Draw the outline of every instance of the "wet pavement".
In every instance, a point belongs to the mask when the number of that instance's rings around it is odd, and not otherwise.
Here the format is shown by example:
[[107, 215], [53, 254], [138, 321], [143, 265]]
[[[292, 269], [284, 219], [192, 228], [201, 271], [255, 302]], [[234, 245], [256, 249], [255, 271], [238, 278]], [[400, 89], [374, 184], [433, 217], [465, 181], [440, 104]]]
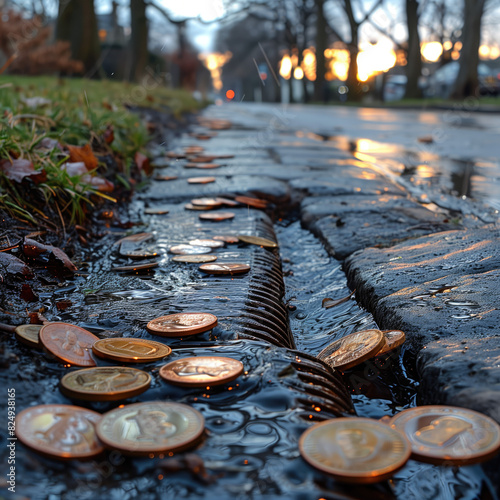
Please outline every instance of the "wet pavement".
[[[157, 166], [155, 176], [176, 176], [176, 180], [153, 181], [146, 190], [138, 192], [128, 209], [135, 226], [130, 232], [111, 230], [101, 241], [73, 259], [80, 271], [72, 278], [52, 282], [29, 308], [45, 307], [44, 315], [51, 321], [71, 321], [101, 337], [136, 337], [164, 342], [174, 349], [167, 361], [195, 355], [229, 356], [244, 362], [245, 374], [229, 384], [199, 390], [174, 387], [161, 380], [157, 372], [165, 361], [140, 365], [154, 379], [149, 390], [122, 403], [162, 400], [188, 403], [203, 413], [207, 430], [202, 442], [190, 451], [157, 458], [126, 458], [113, 451], [93, 461], [61, 463], [41, 457], [18, 444], [16, 498], [128, 498], [187, 498], [408, 499], [495, 498], [498, 493], [498, 458], [482, 466], [442, 467], [411, 461], [389, 481], [370, 486], [344, 485], [307, 465], [298, 452], [298, 438], [313, 422], [345, 415], [379, 418], [422, 403], [451, 404], [476, 409], [499, 421], [498, 322], [498, 230], [495, 203], [482, 190], [472, 189], [467, 196], [478, 192], [477, 200], [462, 199], [446, 169], [433, 177], [444, 179], [424, 188], [401, 168], [395, 155], [363, 157], [352, 138], [356, 121], [339, 111], [342, 128], [332, 122], [333, 110], [317, 115], [310, 110], [237, 105], [208, 108], [202, 116], [232, 120], [233, 126], [209, 140], [197, 140], [185, 134], [168, 148], [173, 149], [199, 144], [206, 154], [229, 154], [235, 157], [217, 160], [215, 169], [185, 168], [185, 160], [165, 161], [165, 147], [152, 146]], [[16, 388], [18, 412], [32, 404], [71, 403], [104, 413], [121, 403], [70, 400], [59, 392], [58, 381], [69, 370], [46, 354], [20, 345], [11, 334], [2, 334], [5, 343], [3, 384]], [[339, 374], [315, 357], [333, 341], [355, 331], [372, 328], [403, 329], [408, 342], [396, 353]], [[196, 265], [173, 261], [169, 248], [196, 239], [239, 234], [259, 236], [279, 243], [278, 250], [239, 243], [212, 250], [218, 263], [239, 262], [252, 266], [248, 275], [206, 276]], [[146, 331], [147, 322], [162, 315], [191, 311], [208, 312], [218, 316], [218, 326], [209, 332], [182, 338], [160, 338]], [[265, 212], [244, 205], [219, 209], [234, 212], [234, 219], [213, 222], [198, 218], [204, 212], [184, 209], [193, 197], [255, 195], [270, 202]], [[113, 271], [113, 267], [140, 263], [121, 255], [116, 241], [125, 234], [149, 232], [152, 238], [139, 246], [158, 252], [156, 268], [140, 272]], [[367, 121], [384, 123], [387, 134], [402, 124], [379, 110]], [[343, 299], [356, 287], [356, 295], [329, 310], [322, 307], [323, 298]], [[430, 115], [411, 127], [407, 133], [421, 134], [429, 125]], [[215, 183], [189, 184], [188, 177], [215, 176]], [[474, 164], [496, 161], [484, 151]], [[147, 210], [161, 206], [168, 214], [150, 215]], [[3, 302], [1, 307], [22, 310], [22, 306]], [[360, 133], [377, 129], [368, 125], [357, 129]], [[71, 305], [63, 310], [56, 305], [63, 300]], [[496, 122], [490, 117], [478, 119], [489, 125]], [[368, 138], [381, 141], [384, 131]], [[114, 364], [98, 358], [99, 367]]]

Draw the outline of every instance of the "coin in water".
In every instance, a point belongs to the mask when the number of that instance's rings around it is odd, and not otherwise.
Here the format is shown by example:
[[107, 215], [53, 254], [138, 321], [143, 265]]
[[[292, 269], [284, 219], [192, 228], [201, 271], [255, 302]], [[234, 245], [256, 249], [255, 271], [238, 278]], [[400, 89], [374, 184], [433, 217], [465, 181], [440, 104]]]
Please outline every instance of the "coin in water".
[[386, 330], [382, 332], [385, 338], [385, 342], [383, 346], [380, 351], [375, 354], [378, 356], [384, 354], [401, 346], [405, 341], [405, 332], [398, 330]]
[[252, 244], [268, 248], [277, 248], [278, 244], [275, 242], [266, 238], [259, 237], [255, 236], [241, 235], [237, 235], [237, 236], [241, 242], [242, 241], [249, 244]]
[[404, 466], [411, 454], [411, 448], [407, 440], [402, 433], [382, 423], [372, 419], [354, 417], [356, 418], [338, 418], [319, 423], [306, 430], [299, 439], [299, 449], [302, 456], [310, 465], [332, 476], [339, 481], [354, 483], [374, 483], [387, 479]]
[[198, 268], [203, 272], [209, 274], [219, 275], [230, 274], [230, 275], [237, 274], [241, 274], [249, 272], [251, 268], [249, 264], [233, 263], [223, 263], [218, 264], [203, 264]]
[[145, 214], [152, 215], [160, 215], [167, 214], [169, 213], [169, 209], [160, 207], [149, 207], [151, 208], [146, 208], [144, 211]]
[[197, 198], [199, 199], [195, 199], [191, 200], [191, 203], [196, 206], [203, 206], [203, 207], [207, 206], [213, 208], [218, 208], [222, 206], [222, 202], [215, 198]]
[[160, 264], [157, 262], [147, 262], [147, 263], [119, 266], [115, 266], [111, 269], [114, 271], [137, 272], [138, 271], [148, 270], [156, 267]]
[[39, 333], [43, 325], [29, 324], [31, 325], [20, 325], [15, 328], [15, 335], [18, 340], [23, 343], [31, 347], [41, 349], [42, 347], [39, 340]]
[[154, 177], [154, 180], [159, 181], [170, 181], [175, 180], [179, 177], [175, 176], [159, 175], [158, 175]]
[[172, 261], [188, 263], [202, 263], [213, 262], [217, 260], [217, 256], [213, 255], [177, 255], [172, 258]]
[[181, 255], [199, 255], [209, 253], [212, 251], [212, 248], [205, 246], [195, 246], [187, 244], [180, 244], [182, 245], [177, 245], [170, 247], [169, 251], [174, 254]]
[[496, 455], [500, 450], [500, 426], [491, 418], [478, 412], [464, 408], [448, 406], [434, 406], [430, 405], [411, 408], [397, 414], [389, 421], [392, 427], [404, 433], [410, 442], [412, 450], [412, 458], [418, 460], [435, 464], [462, 465], [469, 465], [485, 461]]
[[131, 338], [110, 338], [97, 341], [92, 348], [94, 353], [100, 357], [122, 362], [137, 363], [143, 363], [157, 361], [162, 359], [172, 353], [171, 348], [161, 343], [145, 339]]
[[203, 220], [209, 220], [214, 222], [228, 220], [233, 219], [235, 215], [233, 212], [211, 212], [209, 213], [204, 213], [199, 215], [199, 218]]
[[218, 168], [222, 166], [221, 164], [209, 163], [186, 163], [183, 168], [189, 168], [208, 169], [213, 169]]
[[116, 245], [124, 243], [134, 243], [136, 244], [148, 241], [154, 238], [154, 234], [149, 232], [142, 232], [144, 233], [140, 233], [134, 234], [121, 238], [114, 243], [113, 246]]
[[192, 178], [188, 178], [187, 181], [190, 184], [205, 184], [215, 182], [215, 177], [194, 177]]
[[104, 447], [97, 436], [95, 427], [102, 417], [99, 413], [76, 406], [57, 404], [51, 405], [41, 405], [27, 408], [18, 414], [15, 421], [16, 435], [21, 442], [28, 447], [46, 456], [58, 459], [88, 459], [100, 454], [104, 451]]
[[220, 248], [224, 246], [224, 242], [210, 239], [196, 239], [190, 241], [189, 244], [195, 246], [201, 246], [213, 248]]
[[192, 312], [190, 313], [179, 313], [160, 317], [150, 321], [147, 325], [147, 330], [156, 335], [174, 337], [178, 337], [197, 334], [211, 330], [217, 325], [217, 317], [208, 313], [198, 313]]
[[210, 206], [198, 205], [193, 205], [192, 203], [188, 203], [184, 205], [184, 208], [187, 210], [206, 211], [211, 210], [215, 207]]
[[214, 240], [219, 240], [229, 244], [234, 244], [239, 242], [239, 240], [236, 236], [226, 235], [218, 235], [213, 237]]
[[240, 206], [240, 202], [239, 204], [238, 202], [227, 198], [221, 197], [217, 197], [216, 200], [218, 200], [222, 204], [227, 206], [232, 207]]
[[318, 358], [324, 361], [331, 367], [344, 371], [357, 365], [368, 359], [382, 348], [385, 342], [384, 336], [380, 330], [371, 329], [352, 333], [332, 343], [324, 349], [318, 354]]
[[269, 202], [265, 200], [261, 199], [244, 196], [236, 196], [235, 199], [237, 202], [253, 207], [253, 208], [262, 209], [266, 208], [269, 204]]
[[150, 258], [158, 256], [158, 252], [153, 250], [139, 249], [131, 250], [133, 249], [129, 250], [121, 250], [120, 253], [123, 256], [128, 257], [134, 259]]
[[47, 324], [42, 327], [39, 333], [39, 337], [40, 341], [46, 350], [61, 362], [66, 363], [76, 366], [95, 366], [95, 363], [90, 354], [91, 349], [94, 343], [99, 340], [94, 334], [84, 329], [74, 325], [62, 322], [53, 322]]
[[163, 379], [172, 384], [187, 387], [201, 387], [221, 385], [232, 381], [239, 377], [243, 372], [243, 363], [234, 359], [226, 357], [208, 356], [201, 356], [199, 357], [190, 357], [179, 359], [161, 367], [159, 374]]
[[184, 149], [185, 153], [188, 154], [196, 154], [200, 153], [204, 151], [204, 148], [200, 146], [186, 146]]
[[170, 402], [143, 402], [124, 406], [110, 411], [103, 416], [97, 427], [97, 433], [102, 442], [108, 447], [120, 451], [126, 455], [139, 456], [147, 456], [158, 453], [177, 452], [188, 448], [197, 443], [204, 430], [204, 418], [198, 411], [187, 405]]
[[149, 388], [151, 381], [151, 377], [148, 373], [134, 368], [126, 367], [95, 367], [74, 371], [65, 375], [61, 380], [60, 385], [61, 391], [69, 397], [83, 400], [96, 401], [112, 401], [129, 398], [141, 394]]
[[169, 158], [176, 159], [182, 159], [186, 157], [186, 154], [173, 151], [169, 151], [171, 152], [167, 152], [166, 156]]
[[209, 163], [215, 159], [217, 157], [210, 155], [201, 155], [191, 158], [191, 163]]

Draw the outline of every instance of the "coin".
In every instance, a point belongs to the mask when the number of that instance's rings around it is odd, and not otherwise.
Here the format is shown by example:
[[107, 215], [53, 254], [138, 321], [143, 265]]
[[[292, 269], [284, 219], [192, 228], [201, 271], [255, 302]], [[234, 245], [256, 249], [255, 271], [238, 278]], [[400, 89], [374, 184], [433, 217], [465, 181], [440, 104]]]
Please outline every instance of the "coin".
[[178, 256], [173, 256], [172, 260], [177, 262], [192, 263], [200, 263], [213, 262], [217, 260], [217, 256], [213, 255], [182, 255]]
[[255, 236], [241, 235], [237, 235], [240, 241], [247, 243], [256, 245], [268, 248], [277, 248], [278, 244], [275, 242], [266, 238], [259, 237]]
[[170, 402], [146, 402], [142, 403], [136, 403], [112, 410], [104, 414], [97, 428], [97, 433], [102, 442], [108, 447], [120, 451], [126, 455], [141, 456], [148, 456], [158, 453], [164, 453], [181, 451], [195, 444], [202, 435], [204, 430], [204, 418], [198, 411], [187, 405]]
[[384, 424], [372, 419], [354, 417], [356, 418], [338, 418], [319, 423], [306, 430], [299, 439], [299, 449], [302, 456], [310, 465], [332, 476], [339, 481], [354, 483], [372, 483], [381, 481], [390, 477], [404, 465], [410, 457], [411, 449], [410, 445], [402, 433]]
[[122, 238], [116, 241], [113, 245], [113, 246], [124, 243], [134, 243], [136, 244], [148, 241], [154, 238], [154, 234], [149, 232], [142, 232], [144, 233], [139, 233], [130, 235]]
[[188, 313], [180, 313], [159, 317], [149, 322], [146, 327], [151, 333], [162, 336], [177, 337], [196, 334], [211, 330], [217, 325], [217, 317], [208, 313], [199, 313], [192, 312]]
[[209, 163], [194, 163], [190, 162], [192, 163], [186, 163], [183, 168], [189, 168], [208, 169], [213, 169], [218, 168], [222, 166], [221, 164]]
[[202, 387], [220, 385], [233, 381], [240, 376], [244, 369], [243, 364], [239, 361], [228, 357], [206, 356], [189, 357], [176, 360], [161, 367], [159, 374], [166, 381], [175, 385], [191, 387]]
[[110, 338], [97, 341], [92, 348], [94, 353], [100, 357], [122, 362], [139, 363], [151, 362], [160, 360], [167, 356], [171, 353], [171, 348], [161, 343], [145, 339], [131, 338]]
[[412, 458], [433, 464], [466, 465], [478, 463], [490, 459], [500, 451], [500, 426], [491, 418], [478, 412], [464, 408], [449, 406], [436, 406], [430, 405], [411, 408], [403, 411], [395, 415], [390, 422], [391, 427], [402, 431], [410, 442], [412, 450]]
[[156, 267], [160, 264], [157, 262], [147, 262], [147, 263], [119, 266], [115, 266], [111, 269], [114, 271], [139, 271], [151, 269]]
[[44, 455], [58, 459], [85, 459], [93, 457], [103, 452], [104, 448], [97, 436], [95, 426], [101, 419], [101, 414], [76, 406], [57, 404], [52, 405], [41, 405], [27, 408], [18, 414], [15, 421], [16, 435], [21, 442], [28, 447]]
[[215, 198], [197, 198], [199, 199], [195, 199], [191, 200], [191, 203], [196, 206], [208, 206], [212, 208], [218, 208], [222, 206], [222, 202]]
[[205, 184], [215, 182], [215, 177], [191, 177], [193, 178], [188, 178], [187, 181], [190, 184]]
[[180, 244], [182, 245], [177, 245], [170, 247], [169, 252], [180, 255], [197, 255], [209, 253], [212, 251], [212, 248], [205, 246], [196, 246], [185, 244]]
[[200, 155], [190, 159], [190, 162], [193, 163], [209, 163], [215, 159], [216, 159], [216, 156], [208, 155]]
[[239, 240], [236, 236], [226, 235], [218, 235], [213, 237], [214, 240], [218, 240], [223, 241], [229, 244], [234, 244], [239, 242]]
[[214, 222], [227, 220], [235, 218], [233, 217], [236, 215], [232, 212], [211, 212], [209, 213], [204, 213], [199, 215], [199, 219], [214, 221]]
[[128, 257], [133, 259], [150, 258], [158, 256], [158, 252], [153, 250], [140, 249], [136, 249], [134, 250], [121, 250], [120, 253], [123, 256]]
[[76, 366], [95, 366], [95, 362], [89, 353], [93, 344], [100, 339], [88, 331], [75, 325], [62, 322], [53, 322], [47, 324], [42, 327], [39, 333], [39, 337], [40, 341], [46, 350], [61, 362], [66, 363]]
[[151, 208], [146, 208], [144, 211], [145, 214], [158, 215], [168, 214], [169, 213], [169, 209], [160, 207], [149, 207]]
[[217, 197], [216, 199], [224, 205], [232, 207], [235, 207], [241, 205], [238, 202], [227, 198], [221, 197]]
[[235, 199], [237, 202], [253, 207], [253, 208], [262, 209], [266, 208], [269, 204], [269, 202], [265, 200], [251, 197], [243, 196], [236, 196]]
[[215, 207], [210, 206], [194, 205], [192, 203], [188, 203], [184, 205], [184, 208], [188, 210], [192, 210], [203, 211], [211, 210]]
[[158, 175], [154, 177], [154, 180], [159, 181], [170, 181], [175, 180], [179, 177], [175, 176], [159, 175]]
[[220, 264], [203, 264], [198, 268], [203, 272], [209, 274], [219, 275], [224, 274], [240, 274], [247, 273], [251, 268], [249, 264], [232, 263]]
[[39, 337], [39, 332], [43, 325], [29, 324], [31, 325], [21, 325], [16, 327], [14, 331], [17, 339], [21, 342], [31, 347], [38, 348], [43, 348], [40, 344]]
[[171, 152], [167, 152], [166, 155], [168, 158], [177, 159], [182, 159], [186, 157], [186, 154], [173, 151], [169, 151]]
[[380, 351], [375, 354], [378, 356], [384, 354], [401, 346], [405, 341], [405, 332], [398, 330], [386, 330], [382, 332], [385, 338], [385, 342], [383, 346]]
[[224, 242], [222, 241], [218, 241], [210, 239], [196, 239], [190, 241], [189, 244], [195, 246], [202, 246], [212, 248], [220, 248], [224, 246]]
[[204, 151], [204, 148], [200, 146], [186, 146], [184, 149], [185, 153], [188, 154], [196, 154], [200, 153]]
[[369, 358], [375, 353], [379, 351], [385, 342], [383, 333], [378, 330], [371, 329], [352, 333], [344, 337], [333, 342], [319, 353], [317, 357], [325, 362], [332, 367], [344, 371], [357, 365]]
[[149, 388], [151, 381], [151, 377], [148, 373], [134, 368], [126, 367], [97, 367], [95, 368], [88, 368], [71, 372], [67, 374], [61, 379], [60, 384], [61, 391], [69, 397], [85, 400], [94, 401], [112, 401], [129, 398], [141, 394]]

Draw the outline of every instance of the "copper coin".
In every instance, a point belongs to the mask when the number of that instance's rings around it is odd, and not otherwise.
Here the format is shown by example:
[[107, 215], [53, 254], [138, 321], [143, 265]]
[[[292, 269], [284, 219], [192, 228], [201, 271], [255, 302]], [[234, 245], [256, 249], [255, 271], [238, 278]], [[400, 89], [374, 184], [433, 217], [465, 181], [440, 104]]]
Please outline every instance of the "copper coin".
[[185, 153], [188, 154], [196, 154], [200, 153], [204, 151], [204, 148], [200, 146], [186, 146], [184, 149]]
[[149, 388], [151, 381], [151, 376], [144, 371], [128, 367], [95, 367], [74, 371], [67, 374], [60, 380], [60, 388], [63, 393], [69, 397], [83, 400], [96, 401], [112, 401], [129, 398], [141, 394]]
[[384, 354], [401, 346], [405, 341], [405, 332], [398, 330], [386, 330], [382, 332], [385, 338], [385, 342], [383, 346], [380, 351], [376, 355], [378, 356]]
[[43, 325], [29, 324], [31, 325], [20, 325], [15, 328], [15, 335], [18, 340], [23, 343], [31, 347], [41, 349], [42, 347], [40, 344], [39, 333]]
[[222, 197], [218, 197], [215, 199], [222, 203], [221, 204], [232, 207], [240, 206], [240, 202], [239, 204], [238, 202], [227, 198]]
[[145, 339], [131, 338], [109, 338], [100, 340], [93, 345], [93, 352], [100, 357], [122, 362], [137, 363], [141, 363], [152, 362], [160, 360], [172, 353], [171, 348], [161, 343]]
[[204, 213], [199, 215], [199, 218], [203, 220], [209, 220], [214, 222], [228, 220], [233, 219], [235, 215], [233, 212], [211, 212], [209, 213]]
[[45, 325], [41, 328], [39, 335], [40, 341], [46, 350], [52, 354], [55, 358], [64, 363], [68, 363], [75, 366], [95, 366], [96, 364], [90, 354], [91, 349], [94, 343], [100, 339], [87, 330], [71, 324], [60, 322], [53, 322]]
[[139, 249], [132, 250], [132, 249], [127, 251], [125, 250], [120, 252], [121, 255], [130, 258], [135, 259], [150, 258], [158, 256], [158, 252], [153, 250]]
[[218, 264], [204, 264], [199, 267], [201, 271], [208, 274], [220, 275], [231, 274], [229, 275], [237, 274], [241, 274], [249, 272], [251, 268], [249, 264], [233, 263], [223, 263]]
[[175, 176], [159, 175], [158, 175], [154, 177], [154, 180], [159, 181], [170, 181], [175, 180], [179, 177]]
[[150, 456], [155, 454], [181, 451], [195, 444], [201, 436], [204, 430], [204, 418], [198, 411], [187, 405], [170, 402], [143, 402], [124, 406], [110, 411], [104, 414], [97, 428], [97, 433], [102, 442], [108, 447], [119, 451], [127, 455], [138, 456]]
[[193, 163], [209, 163], [212, 161], [217, 157], [215, 156], [204, 155], [200, 155], [190, 159], [190, 162]]
[[214, 240], [219, 240], [229, 244], [234, 244], [239, 242], [239, 240], [236, 236], [226, 235], [218, 235], [213, 237]]
[[104, 448], [97, 436], [95, 427], [102, 417], [99, 413], [76, 406], [57, 404], [51, 405], [41, 405], [27, 408], [18, 414], [15, 421], [16, 435], [21, 442], [28, 447], [44, 455], [58, 459], [85, 459], [93, 457], [103, 452]]
[[332, 476], [339, 481], [354, 483], [373, 483], [387, 479], [404, 466], [411, 454], [411, 447], [407, 440], [402, 433], [384, 424], [372, 419], [357, 418], [338, 418], [319, 423], [306, 430], [299, 439], [299, 449], [302, 456], [310, 465]]
[[208, 313], [179, 313], [160, 317], [153, 320], [148, 323], [146, 328], [152, 333], [156, 335], [172, 337], [178, 337], [197, 334], [211, 330], [217, 325], [217, 317]]
[[147, 263], [119, 266], [115, 266], [111, 269], [114, 271], [128, 271], [126, 272], [135, 271], [139, 271], [151, 269], [156, 267], [160, 264], [157, 262], [147, 262]]
[[196, 206], [201, 206], [205, 207], [207, 206], [213, 208], [218, 208], [222, 206], [222, 202], [214, 198], [197, 198], [199, 199], [195, 199], [191, 200], [191, 203]]
[[217, 260], [217, 256], [213, 255], [187, 255], [183, 256], [182, 255], [178, 256], [173, 256], [172, 260], [177, 262], [192, 263], [202, 263], [213, 262]]
[[221, 164], [209, 163], [186, 163], [183, 168], [189, 168], [208, 169], [213, 169], [218, 168], [222, 166]]
[[193, 178], [188, 178], [187, 181], [190, 184], [205, 184], [215, 182], [215, 177], [191, 177]]
[[242, 241], [249, 244], [252, 244], [268, 248], [277, 248], [278, 246], [279, 245], [275, 242], [266, 238], [259, 237], [255, 236], [241, 235], [237, 235], [240, 241]]
[[214, 159], [230, 159], [234, 158], [234, 155], [232, 154], [217, 154]]
[[149, 207], [151, 208], [146, 208], [144, 211], [145, 214], [152, 215], [160, 215], [167, 214], [169, 213], [169, 209], [160, 207]]
[[177, 159], [182, 159], [186, 157], [186, 154], [173, 151], [169, 151], [171, 152], [167, 152], [166, 155], [168, 158]]
[[209, 253], [212, 251], [212, 248], [205, 246], [196, 246], [185, 244], [180, 244], [182, 245], [177, 245], [170, 247], [169, 251], [174, 254], [181, 255], [199, 255]]
[[166, 381], [175, 385], [187, 387], [201, 387], [221, 385], [232, 381], [239, 377], [243, 372], [243, 363], [237, 360], [228, 357], [206, 356], [190, 357], [179, 359], [161, 367], [159, 374]]
[[344, 337], [333, 342], [319, 353], [317, 357], [326, 362], [330, 367], [344, 371], [357, 365], [370, 358], [374, 353], [378, 352], [385, 343], [384, 336], [381, 331], [372, 329], [352, 333]]
[[194, 205], [192, 203], [189, 203], [185, 204], [184, 208], [188, 210], [205, 211], [211, 210], [215, 207], [210, 206]]
[[212, 248], [220, 248], [224, 246], [224, 242], [210, 239], [196, 239], [190, 241], [189, 244], [195, 246], [200, 246]]
[[269, 204], [269, 202], [261, 199], [244, 196], [236, 196], [235, 199], [237, 202], [253, 207], [253, 208], [262, 209], [266, 208]]
[[411, 408], [403, 411], [395, 415], [390, 422], [391, 427], [402, 431], [410, 442], [412, 450], [412, 458], [433, 464], [466, 465], [478, 463], [490, 459], [500, 451], [500, 426], [491, 418], [478, 412], [464, 408], [448, 406], [434, 406], [430, 405]]

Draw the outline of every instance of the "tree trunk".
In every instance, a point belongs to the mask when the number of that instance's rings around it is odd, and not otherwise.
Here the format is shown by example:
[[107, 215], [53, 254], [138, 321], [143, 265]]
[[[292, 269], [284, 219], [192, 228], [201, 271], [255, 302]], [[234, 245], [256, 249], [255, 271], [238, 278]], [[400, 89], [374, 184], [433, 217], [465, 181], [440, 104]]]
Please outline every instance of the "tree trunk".
[[146, 5], [144, 0], [130, 0], [131, 28], [130, 48], [131, 58], [131, 68], [129, 77], [130, 81], [139, 82], [144, 75], [148, 61], [148, 23], [146, 15]]
[[479, 56], [478, 52], [480, 44], [481, 28], [481, 23], [486, 0], [464, 0], [464, 20], [462, 32], [462, 47], [459, 62], [459, 71], [453, 88], [452, 97], [456, 99], [462, 99], [469, 96], [474, 96], [478, 94], [478, 78], [477, 69], [479, 61]]
[[406, 72], [407, 82], [405, 92], [405, 98], [417, 98], [421, 97], [421, 93], [418, 82], [421, 75], [422, 63], [420, 48], [420, 39], [418, 29], [419, 18], [418, 17], [418, 10], [419, 4], [418, 0], [406, 0], [406, 12], [408, 36], [408, 46]]
[[100, 45], [98, 36], [97, 21], [94, 8], [94, 0], [60, 0], [59, 5], [59, 12], [56, 29], [56, 38], [62, 40], [69, 41], [71, 46], [72, 58], [83, 62], [86, 72], [92, 71], [99, 60], [100, 52]]
[[325, 75], [326, 71], [325, 64], [325, 57], [324, 53], [327, 47], [327, 42], [326, 21], [323, 10], [324, 4], [324, 0], [315, 0], [317, 20], [316, 23], [316, 79], [314, 83], [314, 100], [318, 102], [325, 100]]
[[355, 19], [352, 7], [351, 0], [344, 0], [344, 4], [349, 23], [351, 39], [348, 48], [350, 56], [350, 61], [348, 71], [347, 84], [349, 91], [348, 96], [348, 100], [353, 101], [359, 101], [362, 96], [362, 92], [360, 83], [358, 79], [358, 69], [357, 58], [359, 51], [359, 25]]

